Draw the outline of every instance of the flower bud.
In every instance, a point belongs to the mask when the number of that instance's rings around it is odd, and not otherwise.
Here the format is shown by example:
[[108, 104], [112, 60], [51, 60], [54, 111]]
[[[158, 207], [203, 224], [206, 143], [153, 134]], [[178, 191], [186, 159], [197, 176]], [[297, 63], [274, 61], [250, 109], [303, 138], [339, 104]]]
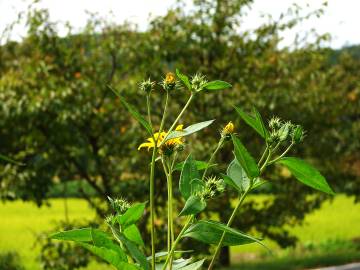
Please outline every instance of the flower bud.
[[231, 121], [222, 129], [221, 134], [222, 137], [227, 137], [227, 136], [231, 137], [229, 135], [234, 133], [235, 126], [234, 125]]
[[272, 117], [269, 122], [269, 128], [273, 130], [278, 130], [282, 125], [280, 118], [276, 117]]
[[298, 125], [297, 125], [293, 127], [291, 135], [292, 141], [295, 143], [299, 143], [303, 140], [304, 136], [304, 132], [302, 126]]
[[287, 122], [283, 124], [278, 131], [278, 136], [280, 141], [285, 141], [288, 137], [289, 134], [292, 127], [292, 123], [291, 122]]
[[176, 78], [174, 73], [170, 72], [168, 72], [165, 77], [165, 78], [162, 83], [163, 88], [167, 91], [170, 91], [175, 89], [177, 84]]
[[155, 86], [155, 82], [152, 82], [149, 77], [149, 79], [147, 80], [143, 80], [145, 81], [141, 82], [139, 86], [140, 90], [148, 94], [152, 91], [153, 91]]
[[115, 212], [119, 214], [123, 214], [125, 212], [130, 208], [130, 204], [125, 199], [119, 198], [118, 198], [114, 200], [112, 198], [108, 197], [109, 200], [112, 207]]
[[219, 179], [215, 177], [209, 177], [206, 182], [205, 185], [205, 187], [201, 195], [203, 199], [209, 199], [219, 195], [220, 194], [224, 192], [225, 188], [225, 184], [223, 180], [224, 179]]
[[206, 83], [207, 83], [206, 77], [198, 73], [193, 76], [191, 82], [192, 89], [196, 92], [201, 91]]

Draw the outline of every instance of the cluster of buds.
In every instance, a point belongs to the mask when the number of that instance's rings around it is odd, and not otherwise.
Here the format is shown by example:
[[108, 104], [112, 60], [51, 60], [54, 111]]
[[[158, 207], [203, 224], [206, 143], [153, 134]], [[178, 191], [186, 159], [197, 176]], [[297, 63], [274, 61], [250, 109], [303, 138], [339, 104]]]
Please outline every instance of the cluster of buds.
[[224, 192], [225, 188], [225, 184], [224, 180], [213, 176], [214, 177], [208, 177], [203, 190], [201, 191], [199, 195], [202, 199], [207, 200], [219, 195]]
[[220, 133], [222, 138], [226, 139], [230, 139], [232, 133], [233, 135], [235, 128], [234, 124], [230, 121], [221, 131]]
[[199, 73], [198, 73], [194, 75], [191, 80], [191, 86], [193, 90], [194, 91], [196, 92], [201, 91], [207, 82], [205, 76]]
[[122, 198], [113, 199], [109, 197], [108, 198], [109, 202], [110, 201], [111, 206], [116, 213], [118, 214], [122, 214], [126, 212], [130, 207], [131, 206], [129, 202], [126, 200]]
[[171, 72], [168, 72], [165, 77], [161, 83], [162, 87], [167, 91], [170, 91], [176, 89], [178, 85], [175, 74]]
[[145, 80], [139, 84], [139, 86], [140, 90], [148, 94], [150, 94], [150, 92], [154, 90], [156, 83], [150, 80], [150, 78], [147, 80]]
[[281, 119], [277, 117], [273, 117], [269, 122], [270, 134], [268, 141], [269, 144], [283, 142], [289, 140], [293, 143], [299, 143], [303, 140], [304, 136], [304, 132], [301, 126], [292, 124], [290, 121], [285, 122], [281, 120]]

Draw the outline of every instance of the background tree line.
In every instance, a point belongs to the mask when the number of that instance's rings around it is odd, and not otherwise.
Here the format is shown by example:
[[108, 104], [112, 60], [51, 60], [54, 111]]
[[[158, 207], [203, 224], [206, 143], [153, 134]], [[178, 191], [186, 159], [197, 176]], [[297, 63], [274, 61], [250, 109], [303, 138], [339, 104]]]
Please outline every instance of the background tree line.
[[[167, 72], [178, 68], [187, 75], [202, 72], [210, 79], [222, 79], [233, 84], [232, 90], [217, 93], [197, 99], [182, 121], [184, 124], [216, 118], [216, 124], [195, 136], [204, 136], [207, 142], [198, 146], [194, 137], [186, 141], [204, 155], [195, 157], [201, 160], [211, 151], [219, 137], [219, 129], [230, 120], [234, 122], [238, 133], [254, 155], [261, 152], [252, 131], [240, 122], [233, 109], [232, 104], [249, 111], [255, 105], [267, 120], [274, 115], [302, 124], [308, 132], [303, 148], [293, 150], [316, 165], [338, 191], [356, 195], [360, 199], [360, 84], [358, 79], [360, 74], [359, 51], [357, 47], [336, 51], [325, 46], [328, 36], [316, 36], [314, 43], [295, 40], [291, 47], [280, 47], [282, 32], [293, 29], [300, 22], [311, 16], [321, 15], [321, 9], [302, 16], [298, 7], [294, 7], [278, 19], [272, 19], [254, 30], [242, 30], [242, 21], [246, 19], [245, 9], [254, 2], [249, 0], [223, 1], [194, 1], [193, 11], [184, 14], [181, 1], [164, 16], [152, 19], [147, 31], [140, 31], [131, 24], [114, 25], [96, 16], [91, 17], [82, 32], [74, 33], [69, 25], [67, 36], [58, 36], [58, 24], [51, 21], [47, 10], [30, 9], [24, 16], [29, 31], [22, 42], [8, 42], [0, 47], [0, 152], [24, 162], [26, 167], [1, 163], [0, 196], [5, 200], [19, 199], [35, 201], [39, 206], [56, 191], [66, 195], [67, 188], [75, 186], [77, 195], [87, 200], [101, 217], [107, 213], [106, 196], [124, 196], [131, 201], [147, 201], [147, 152], [137, 153], [137, 147], [147, 135], [139, 133], [139, 127], [129, 116], [116, 98], [107, 88], [109, 84], [125, 93], [131, 103], [141, 106], [145, 103], [145, 95], [138, 90], [138, 83], [145, 78], [160, 79]], [[265, 176], [274, 183], [263, 187], [263, 192], [278, 195], [261, 203], [249, 200], [234, 225], [244, 231], [255, 229], [265, 237], [273, 239], [283, 246], [294, 245], [295, 239], [282, 226], [300, 224], [306, 213], [318, 208], [327, 197], [291, 181], [288, 172], [275, 169]], [[230, 203], [231, 197], [222, 197], [209, 207], [209, 212], [218, 210], [224, 219], [231, 213]], [[163, 210], [161, 206], [165, 177], [157, 172], [156, 190], [159, 216]], [[232, 159], [230, 145], [218, 156], [216, 172], [225, 169], [223, 164]], [[178, 109], [187, 97], [185, 91], [177, 91], [170, 97], [176, 101], [170, 111]], [[159, 86], [154, 98], [154, 113], [159, 112], [164, 94]], [[225, 253], [222, 257], [224, 264], [229, 260]], [[158, 224], [159, 236], [164, 225]]]

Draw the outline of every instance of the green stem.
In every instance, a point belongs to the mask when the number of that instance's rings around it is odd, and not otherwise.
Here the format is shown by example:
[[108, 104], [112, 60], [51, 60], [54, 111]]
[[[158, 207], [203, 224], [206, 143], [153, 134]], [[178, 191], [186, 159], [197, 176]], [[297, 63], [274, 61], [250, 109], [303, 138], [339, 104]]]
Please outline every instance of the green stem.
[[[241, 196], [239, 199], [238, 203], [234, 209], [227, 223], [228, 228], [229, 227], [231, 226], [234, 219], [238, 210], [239, 210], [246, 196], [251, 189], [250, 186]], [[208, 268], [208, 270], [209, 270], [213, 269], [215, 262], [219, 254], [226, 234], [224, 231], [219, 242], [216, 248], [215, 252], [213, 256], [210, 264]]]
[[268, 165], [272, 164], [279, 160], [287, 154], [292, 147], [293, 147], [294, 143], [292, 142], [288, 147], [280, 156], [269, 162], [268, 162], [267, 166]]
[[150, 94], [147, 94], [146, 96], [147, 106], [147, 110], [148, 120], [152, 130], [153, 130], [152, 125], [151, 115], [150, 100]]
[[157, 151], [157, 149], [156, 144], [153, 149], [152, 157], [151, 161], [150, 178], [150, 209], [151, 229], [151, 257], [152, 255], [151, 268], [153, 270], [155, 270], [155, 222], [154, 195], [154, 181], [155, 163], [155, 159]]
[[265, 157], [267, 152], [268, 152], [269, 148], [268, 144], [266, 144], [266, 147], [258, 163], [258, 165], [259, 167]]
[[179, 234], [174, 242], [173, 241], [172, 247], [169, 254], [168, 255], [164, 264], [162, 270], [165, 270], [170, 261], [170, 260], [172, 257], [178, 243], [185, 232], [191, 223], [192, 219], [193, 221], [193, 216], [190, 216]]
[[203, 181], [206, 176], [209, 166], [213, 161], [217, 153], [220, 149], [224, 141], [224, 137], [221, 137], [218, 143], [216, 148], [212, 154], [209, 159], [205, 170], [202, 176], [202, 179]]
[[[192, 93], [189, 98], [187, 102], [184, 106], [182, 110], [179, 114], [178, 117], [177, 117], [168, 131], [167, 134], [170, 134], [174, 129], [176, 125], [179, 121], [182, 116], [190, 104], [194, 97], [194, 94]], [[166, 136], [162, 142], [159, 147], [166, 141]]]
[[165, 121], [167, 114], [168, 101], [169, 97], [169, 93], [170, 92], [166, 91], [166, 97], [165, 101], [164, 110], [160, 126], [159, 131], [159, 133], [161, 133], [163, 129]]

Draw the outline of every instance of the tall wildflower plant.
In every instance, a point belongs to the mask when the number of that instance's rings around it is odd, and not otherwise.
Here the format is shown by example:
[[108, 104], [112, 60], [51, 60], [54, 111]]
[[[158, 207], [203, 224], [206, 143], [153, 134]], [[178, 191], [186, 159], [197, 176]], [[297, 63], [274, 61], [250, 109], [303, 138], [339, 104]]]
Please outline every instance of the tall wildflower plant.
[[[233, 107], [240, 118], [260, 135], [264, 143], [264, 150], [257, 160], [252, 156], [236, 134], [234, 124], [230, 122], [224, 126], [219, 135], [219, 140], [207, 161], [196, 160], [190, 150], [185, 161], [179, 160], [179, 153], [185, 151], [185, 138], [211, 125], [215, 120], [209, 120], [186, 126], [181, 122], [182, 117], [198, 95], [231, 88], [229, 83], [219, 80], [208, 82], [202, 74], [196, 74], [190, 78], [176, 70], [176, 74], [168, 73], [160, 84], [164, 91], [164, 107], [160, 123], [153, 123], [151, 115], [151, 96], [157, 84], [149, 79], [142, 82], [139, 87], [146, 95], [147, 116], [141, 115], [135, 107], [129, 104], [119, 92], [109, 87], [118, 97], [121, 103], [140, 124], [148, 134], [148, 138], [139, 145], [138, 149], [151, 151], [149, 178], [149, 200], [151, 244], [151, 254], [144, 254], [145, 246], [137, 225], [147, 205], [142, 202], [130, 203], [123, 199], [108, 198], [114, 212], [104, 220], [108, 227], [107, 231], [91, 228], [85, 228], [55, 233], [50, 238], [59, 240], [74, 241], [120, 270], [143, 270], [168, 269], [194, 270], [203, 268], [206, 258], [194, 262], [192, 257], [185, 259], [180, 256], [191, 251], [182, 251], [177, 249], [179, 243], [184, 237], [215, 246], [215, 252], [209, 259], [208, 270], [213, 269], [222, 247], [256, 243], [265, 247], [259, 238], [246, 234], [231, 226], [248, 194], [268, 181], [261, 176], [269, 166], [286, 166], [297, 180], [310, 187], [329, 194], [334, 194], [324, 177], [313, 167], [302, 159], [287, 156], [291, 149], [301, 143], [305, 135], [301, 126], [274, 117], [266, 124], [255, 107], [250, 115], [237, 106]], [[156, 181], [155, 166], [157, 162], [161, 163], [167, 182], [167, 241], [161, 251], [155, 251], [155, 227], [154, 182]], [[230, 217], [224, 222], [199, 219], [199, 215], [207, 206], [208, 201], [224, 193], [228, 189], [234, 189], [238, 194], [236, 205]], [[217, 155], [225, 143], [232, 143], [234, 156], [226, 171], [218, 175], [211, 175], [209, 169], [213, 166]], [[189, 98], [172, 123], [167, 122], [167, 108], [173, 91], [188, 91]], [[183, 207], [179, 213], [174, 213], [173, 184], [175, 180], [183, 199]], [[183, 223], [182, 228], [175, 229], [174, 218], [179, 218]], [[174, 179], [174, 173], [177, 169], [181, 171], [179, 179]], [[181, 230], [176, 236], [175, 232]]]

